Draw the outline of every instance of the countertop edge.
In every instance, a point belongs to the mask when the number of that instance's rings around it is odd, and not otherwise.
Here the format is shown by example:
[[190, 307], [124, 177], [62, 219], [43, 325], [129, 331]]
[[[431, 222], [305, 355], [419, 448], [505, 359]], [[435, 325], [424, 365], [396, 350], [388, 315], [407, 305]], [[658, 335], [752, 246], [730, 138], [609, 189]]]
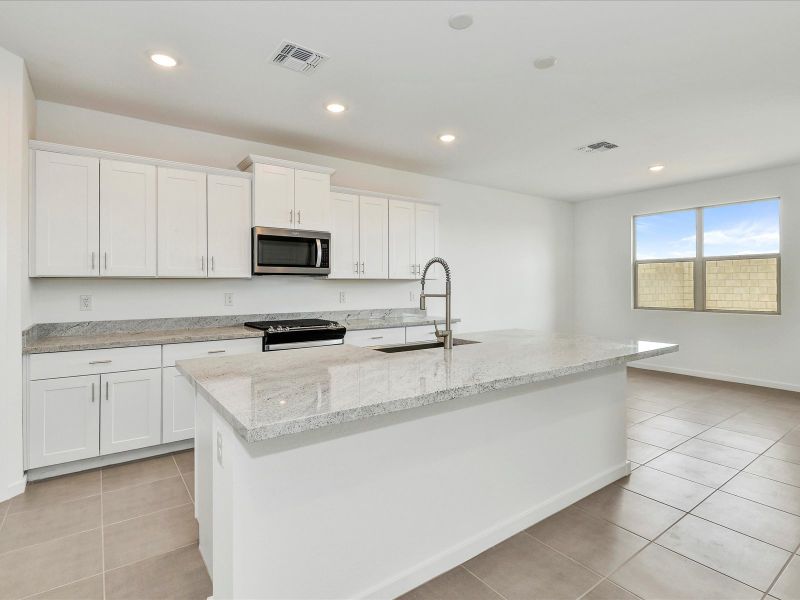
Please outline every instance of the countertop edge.
[[[204, 333], [192, 334], [191, 329], [187, 329], [185, 334], [176, 335], [171, 340], [163, 331], [153, 330], [151, 338], [147, 337], [124, 339], [124, 334], [119, 334], [121, 339], [104, 342], [85, 342], [71, 341], [61, 345], [57, 345], [58, 338], [63, 336], [53, 336], [34, 340], [22, 347], [22, 355], [88, 350], [198, 342], [256, 338], [262, 337], [263, 333], [257, 330], [235, 332]], [[354, 331], [421, 326], [429, 326], [444, 321], [440, 318], [430, 318], [428, 319], [411, 319], [407, 321], [394, 320], [381, 322], [380, 318], [375, 320], [374, 324], [364, 320], [355, 326], [347, 326], [347, 331]], [[452, 323], [458, 323], [461, 319], [453, 318]], [[143, 336], [142, 331], [131, 335]], [[95, 336], [84, 336], [88, 339]], [[41, 345], [46, 341], [47, 345]]]
[[370, 418], [375, 416], [408, 410], [492, 391], [540, 382], [614, 366], [620, 366], [630, 362], [676, 352], [680, 349], [677, 343], [670, 346], [632, 353], [591, 362], [576, 364], [523, 376], [512, 377], [413, 396], [393, 400], [385, 403], [349, 409], [317, 416], [271, 424], [251, 429], [246, 427], [199, 382], [181, 368], [181, 360], [176, 363], [177, 370], [194, 381], [197, 388], [205, 399], [211, 404], [246, 443], [255, 443], [322, 428]]

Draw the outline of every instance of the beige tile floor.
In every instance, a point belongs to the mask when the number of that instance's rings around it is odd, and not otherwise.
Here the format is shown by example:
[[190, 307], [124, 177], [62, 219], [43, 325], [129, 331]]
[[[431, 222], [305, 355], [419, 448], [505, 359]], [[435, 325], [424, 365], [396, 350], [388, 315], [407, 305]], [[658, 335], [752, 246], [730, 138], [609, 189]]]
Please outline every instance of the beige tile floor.
[[628, 455], [634, 469], [631, 475], [605, 488], [408, 593], [403, 600], [632, 599], [800, 599], [800, 429], [800, 394], [630, 369], [628, 375]]
[[0, 505], [0, 598], [73, 599], [150, 599], [169, 598], [204, 599], [211, 594], [211, 583], [197, 549], [198, 534], [193, 505], [193, 452], [189, 451], [47, 480], [30, 484], [25, 493]]
[[[628, 599], [800, 599], [800, 450], [800, 394], [629, 369], [628, 394], [629, 452], [633, 473], [405, 595], [405, 600]], [[212, 588], [197, 549], [197, 526], [192, 514], [193, 460], [191, 451], [34, 483], [20, 496], [0, 505], [0, 598], [116, 599], [207, 598]]]

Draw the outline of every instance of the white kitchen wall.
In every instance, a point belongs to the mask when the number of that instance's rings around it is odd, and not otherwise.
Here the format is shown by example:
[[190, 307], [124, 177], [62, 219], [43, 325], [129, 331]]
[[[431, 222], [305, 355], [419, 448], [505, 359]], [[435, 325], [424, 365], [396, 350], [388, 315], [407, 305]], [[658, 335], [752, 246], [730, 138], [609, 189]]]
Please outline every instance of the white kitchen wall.
[[[334, 167], [333, 184], [413, 197], [440, 204], [440, 254], [450, 263], [453, 275], [453, 314], [463, 319], [465, 328], [475, 330], [508, 327], [525, 327], [543, 330], [570, 330], [572, 322], [572, 246], [573, 206], [568, 203], [540, 198], [269, 145], [42, 101], [37, 110], [37, 139], [54, 142], [233, 169], [246, 154], [253, 153]], [[253, 313], [258, 312], [417, 306], [418, 282], [325, 281], [301, 277], [262, 277], [251, 280], [135, 280], [45, 279], [31, 280], [32, 322]], [[78, 296], [85, 293], [93, 296], [94, 311], [79, 312]], [[443, 306], [434, 299], [429, 304], [430, 314], [443, 314]], [[224, 292], [234, 292], [233, 308], [223, 307]], [[346, 304], [338, 303], [339, 291], [346, 292]], [[457, 151], [457, 147], [442, 148], [442, 152]]]
[[[685, 374], [800, 390], [800, 360], [798, 350], [800, 333], [800, 166], [791, 166], [582, 202], [575, 206], [575, 330], [610, 337], [628, 336], [643, 339], [680, 343], [680, 352], [635, 364]], [[636, 214], [769, 197], [782, 197], [781, 230], [781, 268], [782, 314], [778, 316], [647, 310], [632, 310], [631, 217]]]
[[24, 490], [22, 426], [23, 417], [22, 388], [23, 379], [20, 332], [24, 325], [26, 312], [24, 302], [28, 300], [27, 282], [24, 277], [24, 265], [27, 261], [26, 240], [24, 229], [28, 180], [27, 143], [35, 123], [33, 94], [23, 60], [0, 47], [0, 379], [2, 386], [0, 397], [0, 502]]

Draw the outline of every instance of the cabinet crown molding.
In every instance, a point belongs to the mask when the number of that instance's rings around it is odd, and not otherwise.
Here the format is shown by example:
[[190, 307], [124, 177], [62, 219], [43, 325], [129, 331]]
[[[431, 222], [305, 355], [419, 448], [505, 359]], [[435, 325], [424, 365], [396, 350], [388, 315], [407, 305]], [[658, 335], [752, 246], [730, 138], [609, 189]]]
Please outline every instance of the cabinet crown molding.
[[417, 198], [388, 193], [341, 186], [331, 186], [331, 192], [334, 193], [348, 194], [362, 196], [366, 196], [391, 200], [399, 200], [434, 206], [438, 206], [436, 202], [431, 202]]
[[242, 171], [250, 171], [254, 164], [266, 164], [288, 168], [305, 171], [314, 172], [331, 175], [336, 171], [333, 168], [293, 161], [277, 158], [258, 155], [250, 154], [239, 162], [237, 166]]
[[161, 167], [203, 172], [209, 174], [221, 175], [251, 179], [253, 174], [238, 170], [226, 169], [152, 158], [96, 149], [92, 149], [36, 140], [29, 140], [29, 150], [39, 150], [64, 154], [136, 163]]

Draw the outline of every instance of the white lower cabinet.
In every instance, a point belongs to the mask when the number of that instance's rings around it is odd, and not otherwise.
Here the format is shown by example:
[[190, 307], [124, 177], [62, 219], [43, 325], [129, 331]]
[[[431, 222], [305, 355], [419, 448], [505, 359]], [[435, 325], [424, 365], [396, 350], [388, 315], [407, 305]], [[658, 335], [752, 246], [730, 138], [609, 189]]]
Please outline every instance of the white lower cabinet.
[[156, 445], [161, 442], [161, 368], [102, 374], [100, 378], [102, 398], [100, 412], [100, 454], [107, 454]]
[[402, 344], [406, 342], [405, 328], [401, 327], [393, 328], [347, 331], [344, 341], [347, 344], [365, 347], [395, 344]]
[[99, 400], [100, 380], [99, 374], [74, 377], [69, 377], [32, 381], [29, 388], [28, 425], [28, 461], [31, 468], [42, 467], [70, 461], [99, 456], [99, 438], [100, 404]]
[[174, 367], [163, 368], [162, 401], [162, 438], [164, 443], [177, 441], [194, 437], [194, 410], [195, 392], [194, 387], [189, 380]]

